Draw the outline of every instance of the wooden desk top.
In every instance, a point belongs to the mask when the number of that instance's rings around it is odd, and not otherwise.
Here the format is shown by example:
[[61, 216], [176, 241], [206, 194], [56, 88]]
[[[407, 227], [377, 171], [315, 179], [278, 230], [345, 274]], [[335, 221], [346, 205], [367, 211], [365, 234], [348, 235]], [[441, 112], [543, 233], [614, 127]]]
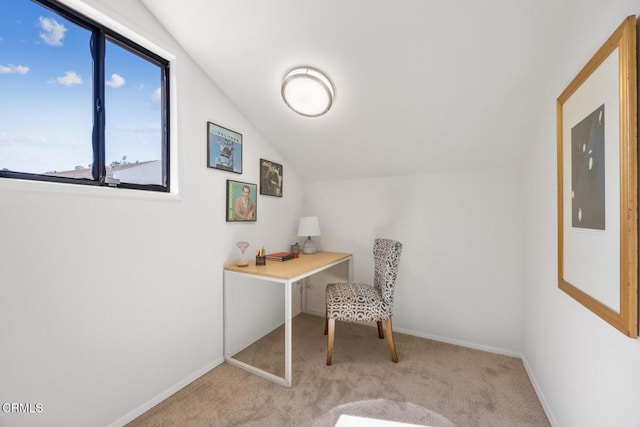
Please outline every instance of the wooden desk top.
[[301, 253], [299, 258], [286, 261], [274, 261], [266, 260], [266, 266], [255, 266], [255, 258], [247, 267], [240, 267], [235, 264], [235, 260], [225, 264], [224, 269], [229, 271], [279, 279], [288, 280], [301, 276], [324, 267], [344, 261], [350, 258], [351, 254], [347, 253], [329, 252], [318, 252], [315, 254], [306, 255]]

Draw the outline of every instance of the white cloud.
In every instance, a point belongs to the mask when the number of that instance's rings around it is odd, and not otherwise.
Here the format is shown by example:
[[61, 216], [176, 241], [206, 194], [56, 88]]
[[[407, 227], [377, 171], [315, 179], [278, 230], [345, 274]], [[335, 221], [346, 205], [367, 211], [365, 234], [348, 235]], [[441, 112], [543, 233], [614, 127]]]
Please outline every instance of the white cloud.
[[0, 131], [0, 142], [9, 143], [42, 143], [46, 142], [46, 139], [42, 137], [24, 136], [20, 136], [10, 135], [9, 133]]
[[72, 71], [66, 71], [64, 75], [55, 79], [55, 81], [59, 84], [67, 86], [70, 86], [82, 84], [83, 82], [80, 76], [76, 73]]
[[151, 96], [151, 100], [154, 104], [158, 105], [160, 104], [162, 95], [161, 88], [159, 87], [153, 92]]
[[118, 88], [124, 85], [126, 81], [123, 77], [115, 73], [111, 75], [111, 79], [105, 83], [106, 85], [114, 88]]
[[39, 18], [40, 26], [42, 30], [39, 35], [42, 40], [47, 44], [53, 46], [62, 46], [64, 37], [67, 30], [64, 25], [51, 18], [47, 18], [40, 16]]
[[29, 69], [28, 67], [21, 65], [15, 66], [11, 64], [7, 66], [0, 65], [0, 74], [24, 74], [28, 73]]

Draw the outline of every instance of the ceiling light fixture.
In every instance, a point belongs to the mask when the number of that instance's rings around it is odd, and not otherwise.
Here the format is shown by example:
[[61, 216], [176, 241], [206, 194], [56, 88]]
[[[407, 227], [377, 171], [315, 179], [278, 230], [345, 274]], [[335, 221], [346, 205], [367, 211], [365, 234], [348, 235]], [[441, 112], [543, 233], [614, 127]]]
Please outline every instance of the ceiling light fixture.
[[334, 92], [333, 86], [327, 77], [321, 72], [313, 68], [304, 66], [306, 67], [298, 67], [290, 71], [285, 77], [282, 84], [281, 94], [286, 105], [294, 111], [304, 116], [311, 117], [317, 117], [326, 113], [331, 107], [333, 102]]

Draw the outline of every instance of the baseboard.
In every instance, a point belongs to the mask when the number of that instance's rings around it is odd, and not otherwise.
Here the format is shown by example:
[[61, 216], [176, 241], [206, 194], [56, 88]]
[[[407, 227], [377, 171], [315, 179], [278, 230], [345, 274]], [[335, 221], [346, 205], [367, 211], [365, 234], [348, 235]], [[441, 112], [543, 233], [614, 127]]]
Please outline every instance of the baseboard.
[[548, 403], [545, 398], [541, 388], [540, 387], [526, 358], [523, 355], [522, 359], [525, 369], [532, 385], [536, 393], [546, 415], [552, 427], [559, 426], [559, 424], [556, 419]]
[[219, 358], [203, 367], [159, 394], [114, 422], [107, 427], [120, 427], [132, 421], [167, 398], [188, 385], [224, 362], [224, 358]]
[[481, 345], [464, 341], [452, 339], [430, 334], [427, 334], [394, 326], [393, 330], [402, 333], [446, 343], [468, 348], [514, 357], [518, 358], [522, 358], [522, 354], [514, 351], [504, 349]]
[[[434, 335], [421, 333], [403, 328], [393, 328], [398, 332], [446, 343], [460, 346], [518, 358], [522, 360], [525, 370], [536, 393], [546, 415], [552, 427], [559, 426], [559, 425], [536, 379], [526, 358], [523, 354], [507, 350], [480, 345], [463, 341], [450, 339]], [[120, 427], [132, 421], [167, 398], [188, 385], [208, 372], [224, 362], [224, 358], [219, 358], [203, 367], [167, 389], [112, 423], [107, 427]], [[305, 311], [306, 313], [322, 317], [324, 317], [324, 313], [317, 313], [313, 311]]]
[[[489, 352], [518, 358], [522, 358], [522, 354], [508, 350], [486, 346], [476, 344], [463, 341], [450, 339], [439, 336], [423, 333], [403, 328], [399, 328], [394, 326], [392, 330], [402, 333], [423, 338], [460, 346]], [[320, 313], [313, 310], [305, 310], [305, 313], [325, 318], [325, 313]], [[374, 327], [376, 327], [376, 322], [359, 322], [359, 323]]]
[[313, 315], [324, 318], [325, 316], [325, 312], [319, 312], [311, 309], [306, 309], [305, 308], [304, 313]]
[[[277, 321], [258, 332], [247, 338], [241, 343], [232, 348], [227, 349], [226, 351], [225, 358], [236, 354], [263, 338], [267, 335], [273, 332], [277, 329], [284, 326], [284, 322], [280, 321]], [[292, 313], [292, 318], [294, 318], [301, 313], [300, 311]]]

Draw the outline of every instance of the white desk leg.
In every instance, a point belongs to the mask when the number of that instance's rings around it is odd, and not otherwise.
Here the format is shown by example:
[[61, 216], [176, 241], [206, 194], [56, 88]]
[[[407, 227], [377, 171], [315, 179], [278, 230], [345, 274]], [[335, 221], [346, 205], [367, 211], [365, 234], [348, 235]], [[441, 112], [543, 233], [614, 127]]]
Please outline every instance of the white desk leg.
[[304, 278], [299, 281], [300, 285], [301, 295], [301, 312], [306, 314], [307, 310], [307, 290], [308, 278]]
[[347, 262], [348, 266], [348, 282], [353, 282], [353, 259], [351, 258], [349, 258]]
[[227, 283], [228, 279], [226, 269], [223, 272], [223, 355], [225, 360], [230, 356], [228, 353], [229, 339], [228, 334], [229, 334], [228, 311], [228, 301]]
[[284, 286], [285, 290], [285, 387], [291, 387], [292, 377], [292, 281], [286, 281]]

